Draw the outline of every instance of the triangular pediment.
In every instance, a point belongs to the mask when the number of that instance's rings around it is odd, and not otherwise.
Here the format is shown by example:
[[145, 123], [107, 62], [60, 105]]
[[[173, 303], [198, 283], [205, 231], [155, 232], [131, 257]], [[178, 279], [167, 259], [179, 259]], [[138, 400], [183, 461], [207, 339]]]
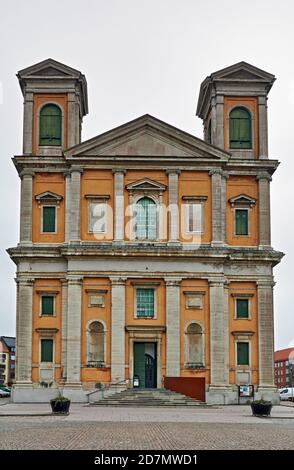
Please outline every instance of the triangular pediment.
[[148, 190], [153, 191], [164, 191], [166, 188], [166, 186], [153, 180], [148, 178], [144, 178], [130, 184], [125, 187], [129, 190], [136, 191], [144, 191]]
[[232, 207], [233, 206], [237, 205], [244, 206], [251, 206], [255, 205], [256, 201], [256, 199], [249, 196], [245, 194], [240, 194], [240, 195], [230, 198], [229, 201]]
[[192, 157], [206, 159], [226, 160], [230, 157], [228, 153], [211, 145], [196, 137], [155, 118], [149, 115], [144, 115], [137, 119], [125, 124], [69, 149], [65, 153], [65, 157], [81, 157], [124, 156], [132, 158], [141, 157]]
[[50, 191], [45, 191], [47, 192], [43, 192], [35, 196], [35, 198], [39, 204], [51, 203], [55, 203], [58, 204], [63, 198], [62, 196], [57, 194]]
[[72, 68], [53, 59], [50, 58], [43, 61], [26, 68], [18, 72], [18, 76], [22, 78], [27, 77], [34, 77], [55, 76], [66, 76], [70, 77], [77, 78], [82, 74], [77, 70]]
[[212, 79], [235, 80], [244, 80], [249, 81], [247, 80], [258, 81], [267, 81], [271, 82], [276, 78], [271, 74], [250, 64], [243, 61], [215, 72], [211, 75]]

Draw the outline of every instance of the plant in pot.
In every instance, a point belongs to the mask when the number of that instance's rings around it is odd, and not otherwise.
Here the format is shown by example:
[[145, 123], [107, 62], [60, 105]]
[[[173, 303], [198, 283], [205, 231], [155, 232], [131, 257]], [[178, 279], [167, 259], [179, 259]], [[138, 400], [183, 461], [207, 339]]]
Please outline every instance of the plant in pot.
[[272, 407], [272, 403], [269, 401], [264, 400], [260, 399], [262, 400], [255, 400], [251, 402], [251, 407], [253, 416], [270, 416]]
[[70, 399], [69, 399], [65, 397], [59, 392], [57, 396], [53, 399], [50, 400], [50, 402], [52, 410], [53, 413], [64, 414], [69, 414], [70, 402], [71, 404]]

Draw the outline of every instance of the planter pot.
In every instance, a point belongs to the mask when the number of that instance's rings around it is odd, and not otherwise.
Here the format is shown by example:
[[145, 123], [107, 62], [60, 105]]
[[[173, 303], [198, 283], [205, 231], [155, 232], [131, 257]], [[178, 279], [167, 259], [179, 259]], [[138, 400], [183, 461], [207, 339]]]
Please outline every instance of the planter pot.
[[271, 404], [252, 403], [251, 402], [251, 407], [253, 416], [270, 416], [271, 411], [272, 407], [272, 404]]
[[50, 402], [52, 410], [53, 413], [64, 414], [69, 414], [70, 402], [70, 400], [66, 400], [62, 401], [53, 399]]

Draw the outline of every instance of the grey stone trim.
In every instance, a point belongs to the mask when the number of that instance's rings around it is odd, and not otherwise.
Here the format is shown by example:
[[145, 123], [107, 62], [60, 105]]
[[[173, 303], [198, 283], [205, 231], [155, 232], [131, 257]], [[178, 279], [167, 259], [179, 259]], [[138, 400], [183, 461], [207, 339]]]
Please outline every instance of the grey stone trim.
[[32, 140], [33, 134], [32, 136], [33, 120], [33, 93], [27, 91], [24, 96], [24, 100], [23, 123], [23, 154], [28, 155], [32, 154]]
[[270, 184], [271, 178], [268, 173], [261, 173], [256, 176], [259, 184], [259, 246], [264, 247], [270, 248], [271, 244], [271, 235], [270, 204]]
[[32, 319], [33, 297], [33, 289], [34, 281], [30, 278], [21, 278], [17, 280], [18, 286], [17, 324], [17, 328], [16, 349], [17, 353], [16, 370], [16, 384], [30, 384], [32, 380], [31, 370], [32, 368]]
[[72, 167], [71, 170], [71, 212], [70, 210], [71, 217], [71, 242], [80, 242], [80, 208], [81, 186], [81, 177], [82, 169], [79, 167]]
[[267, 97], [265, 96], [258, 96], [258, 105], [259, 127], [259, 158], [262, 159], [267, 159], [268, 157], [268, 128], [267, 105]]
[[224, 226], [223, 213], [225, 192], [224, 188], [223, 179], [223, 174], [222, 169], [218, 168], [214, 168], [208, 173], [211, 177], [211, 182], [212, 188], [211, 192], [212, 198], [212, 240], [211, 244], [217, 246], [223, 244]]
[[180, 286], [181, 278], [165, 278], [166, 288], [166, 377], [180, 377]]
[[111, 339], [112, 337], [111, 346], [111, 381], [116, 382], [125, 380], [125, 280], [120, 277], [109, 277], [112, 285], [111, 294], [112, 305], [111, 320]]
[[258, 306], [258, 334], [259, 342], [258, 340], [259, 352], [259, 388], [268, 387], [275, 387], [274, 382], [274, 328], [273, 305], [273, 279], [258, 281], [257, 284]]
[[32, 244], [32, 207], [33, 185], [33, 177], [34, 173], [30, 170], [26, 169], [21, 172], [21, 196], [20, 219], [20, 244]]
[[178, 199], [179, 195], [178, 184], [179, 175], [178, 171], [169, 171], [168, 176], [168, 183], [169, 205], [169, 242], [179, 242], [179, 210]]
[[121, 170], [117, 171], [113, 171], [114, 175], [114, 241], [122, 241], [124, 238], [124, 171]]
[[220, 148], [224, 149], [224, 96], [221, 95], [217, 95], [216, 98], [216, 133], [215, 140], [213, 144]]
[[65, 176], [65, 227], [65, 243], [69, 242], [71, 238], [71, 173], [66, 171]]
[[69, 386], [75, 385], [80, 386], [81, 348], [81, 330], [82, 286], [82, 277], [70, 275], [68, 278], [68, 293], [67, 304], [68, 308], [67, 323], [67, 343], [66, 368], [67, 374], [66, 385]]
[[62, 370], [61, 379], [65, 381], [67, 377], [67, 331], [68, 301], [68, 283], [67, 279], [61, 279], [62, 290], [61, 293], [62, 300], [61, 307], [61, 366]]

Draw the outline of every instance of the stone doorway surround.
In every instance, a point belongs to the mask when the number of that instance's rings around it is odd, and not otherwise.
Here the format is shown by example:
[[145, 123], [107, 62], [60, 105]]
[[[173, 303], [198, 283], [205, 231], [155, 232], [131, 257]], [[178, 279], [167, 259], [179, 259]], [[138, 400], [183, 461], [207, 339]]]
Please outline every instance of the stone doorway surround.
[[129, 334], [129, 374], [131, 387], [133, 383], [134, 369], [134, 342], [155, 343], [156, 345], [156, 357], [157, 365], [156, 370], [157, 384], [157, 388], [163, 388], [162, 365], [161, 355], [162, 347], [162, 336], [166, 330], [166, 326], [160, 326], [154, 325], [150, 326], [140, 325], [127, 325], [126, 330]]

